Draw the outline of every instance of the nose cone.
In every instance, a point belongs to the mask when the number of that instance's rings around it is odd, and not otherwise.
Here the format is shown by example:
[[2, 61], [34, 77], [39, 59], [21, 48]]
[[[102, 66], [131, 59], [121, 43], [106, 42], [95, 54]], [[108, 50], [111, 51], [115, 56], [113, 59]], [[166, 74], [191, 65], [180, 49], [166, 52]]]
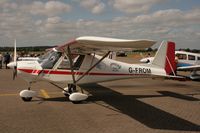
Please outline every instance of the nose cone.
[[13, 68], [16, 66], [16, 62], [9, 62], [11, 63], [7, 64], [8, 67]]

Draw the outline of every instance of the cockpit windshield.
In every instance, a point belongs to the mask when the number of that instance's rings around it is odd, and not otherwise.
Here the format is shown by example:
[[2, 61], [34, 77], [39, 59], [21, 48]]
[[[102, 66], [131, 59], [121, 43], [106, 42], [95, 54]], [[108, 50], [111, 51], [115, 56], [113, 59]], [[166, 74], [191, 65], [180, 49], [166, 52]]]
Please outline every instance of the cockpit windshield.
[[[65, 54], [61, 59], [62, 53], [54, 50], [53, 50], [51, 51], [50, 51], [44, 55], [40, 57], [38, 61], [43, 69], [52, 69], [56, 63], [57, 63], [60, 58], [61, 58], [60, 63], [59, 61], [57, 68], [55, 69], [71, 69], [70, 67], [70, 63], [68, 58]], [[80, 67], [84, 59], [85, 55], [81, 55], [73, 54], [70, 56], [72, 56], [73, 68], [74, 70], [78, 70]]]
[[43, 69], [52, 69], [56, 62], [58, 61], [62, 54], [61, 52], [53, 51], [53, 50], [44, 55], [40, 57], [38, 61], [41, 65]]

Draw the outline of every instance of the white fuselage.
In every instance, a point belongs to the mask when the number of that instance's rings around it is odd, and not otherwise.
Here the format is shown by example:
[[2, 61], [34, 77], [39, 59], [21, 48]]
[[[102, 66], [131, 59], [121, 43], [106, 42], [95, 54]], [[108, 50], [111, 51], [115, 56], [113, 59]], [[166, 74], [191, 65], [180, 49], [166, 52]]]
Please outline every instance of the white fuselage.
[[[130, 64], [121, 62], [107, 58], [106, 58], [98, 64], [77, 83], [78, 84], [92, 83], [108, 81], [122, 79], [140, 77], [149, 77], [155, 75], [166, 75], [166, 72], [162, 69], [154, 67], [151, 67], [147, 64]], [[71, 69], [60, 69], [59, 67], [61, 63], [64, 59], [62, 56], [55, 64], [53, 68], [51, 69], [42, 69], [40, 65], [37, 61], [27, 62], [24, 61], [20, 63], [18, 63], [18, 72], [23, 75], [22, 76], [22, 77], [26, 76], [26, 80], [28, 75], [32, 77], [29, 79], [35, 80], [39, 78], [42, 79], [52, 82], [72, 83], [73, 82], [72, 77], [72, 73]], [[80, 77], [98, 61], [100, 60], [101, 56], [95, 55], [85, 55], [85, 57], [79, 69], [78, 70], [74, 70], [74, 75], [76, 80]]]

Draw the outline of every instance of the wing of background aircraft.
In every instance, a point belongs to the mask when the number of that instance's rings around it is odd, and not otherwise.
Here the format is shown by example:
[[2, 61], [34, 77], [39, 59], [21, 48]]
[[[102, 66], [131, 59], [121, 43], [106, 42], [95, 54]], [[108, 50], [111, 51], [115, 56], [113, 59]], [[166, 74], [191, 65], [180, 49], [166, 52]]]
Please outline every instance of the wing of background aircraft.
[[178, 67], [177, 70], [182, 71], [199, 71], [200, 69], [200, 65], [195, 65], [193, 66], [188, 66], [182, 67]]
[[118, 39], [101, 37], [85, 36], [84, 37], [80, 37], [65, 44], [57, 47], [56, 49], [59, 50], [66, 50], [70, 45], [71, 53], [84, 54], [88, 54], [98, 52], [114, 51], [123, 50], [141, 49], [148, 48], [155, 44], [156, 42], [157, 41], [143, 39], [137, 40], [130, 40]]

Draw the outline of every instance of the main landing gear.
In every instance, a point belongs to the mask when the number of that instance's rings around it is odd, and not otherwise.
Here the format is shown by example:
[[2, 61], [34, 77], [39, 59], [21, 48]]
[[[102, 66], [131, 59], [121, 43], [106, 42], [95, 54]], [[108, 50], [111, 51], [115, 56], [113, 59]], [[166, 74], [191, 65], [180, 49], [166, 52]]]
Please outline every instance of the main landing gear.
[[23, 90], [19, 92], [21, 93], [19, 94], [23, 101], [28, 102], [32, 100], [32, 97], [35, 97], [37, 95], [35, 91], [30, 90], [31, 86], [32, 81], [31, 83], [30, 81], [29, 86], [27, 90]]
[[84, 94], [82, 89], [81, 88], [81, 92], [77, 92], [76, 90], [76, 86], [79, 81], [85, 76], [94, 68], [104, 59], [109, 55], [110, 51], [106, 54], [99, 60], [86, 71], [79, 77], [76, 80], [75, 78], [74, 65], [72, 59], [71, 51], [69, 45], [67, 48], [67, 52], [66, 52], [69, 59], [71, 72], [72, 74], [72, 78], [73, 82], [72, 84], [68, 84], [68, 88], [67, 86], [64, 90], [64, 94], [66, 95], [67, 93], [69, 96], [69, 100], [73, 102], [74, 103], [80, 103], [82, 101], [86, 100], [88, 97], [88, 95]]
[[88, 98], [88, 95], [87, 95], [83, 93], [77, 92], [76, 87], [76, 85], [72, 84], [68, 84], [68, 87], [64, 88], [63, 93], [65, 96], [69, 96], [69, 100], [73, 103], [75, 104], [80, 103]]

